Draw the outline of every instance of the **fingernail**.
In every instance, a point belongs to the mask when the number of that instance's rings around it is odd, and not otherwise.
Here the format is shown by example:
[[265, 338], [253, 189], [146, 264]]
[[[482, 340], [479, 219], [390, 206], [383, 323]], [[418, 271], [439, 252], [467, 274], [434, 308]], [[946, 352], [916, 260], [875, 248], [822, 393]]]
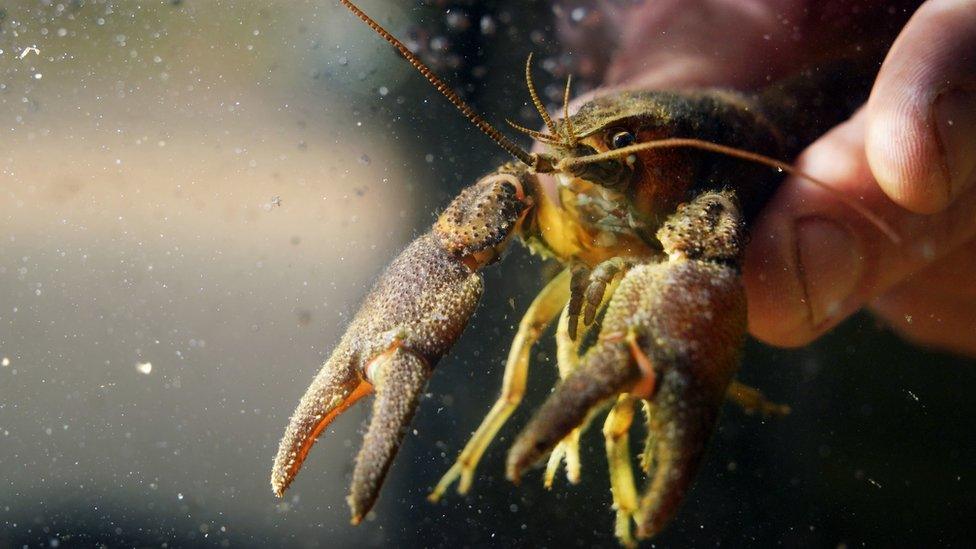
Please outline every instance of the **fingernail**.
[[932, 118], [938, 133], [938, 141], [950, 198], [956, 196], [972, 180], [976, 166], [976, 92], [957, 89], [950, 89], [938, 95], [932, 104]]
[[846, 301], [855, 291], [861, 279], [863, 267], [863, 260], [859, 243], [849, 229], [829, 219], [813, 216], [801, 218], [795, 221], [798, 270], [807, 302], [811, 327], [817, 327], [840, 314]]

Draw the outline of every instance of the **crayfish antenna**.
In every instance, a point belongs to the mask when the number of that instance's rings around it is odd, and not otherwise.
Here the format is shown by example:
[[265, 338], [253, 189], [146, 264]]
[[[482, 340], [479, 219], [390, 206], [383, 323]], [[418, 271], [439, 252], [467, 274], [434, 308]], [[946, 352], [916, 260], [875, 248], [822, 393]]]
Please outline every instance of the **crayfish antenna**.
[[425, 64], [399, 40], [352, 2], [348, 0], [338, 0], [343, 5], [381, 37], [397, 50], [399, 54], [419, 72], [473, 124], [507, 152], [526, 165], [531, 167], [535, 160], [530, 153], [503, 135], [466, 103], [442, 80]]
[[578, 143], [578, 138], [575, 133], [575, 129], [572, 123], [569, 108], [571, 88], [572, 79], [572, 75], [568, 75], [564, 92], [563, 105], [563, 124], [564, 122], [567, 141], [570, 146], [575, 147]]
[[568, 171], [575, 167], [616, 158], [623, 158], [640, 151], [656, 149], [688, 147], [716, 153], [764, 165], [809, 181], [829, 193], [845, 205], [863, 217], [880, 231], [895, 245], [900, 245], [902, 240], [896, 231], [882, 218], [864, 206], [825, 182], [799, 170], [789, 163], [764, 155], [704, 140], [691, 138], [666, 138], [645, 142], [595, 154], [577, 157], [566, 157], [555, 165], [555, 171]]
[[550, 115], [539, 97], [533, 81], [531, 70], [531, 65], [533, 54], [530, 52], [527, 58], [525, 69], [525, 75], [526, 83], [532, 103], [540, 115], [551, 135], [557, 135], [557, 128]]

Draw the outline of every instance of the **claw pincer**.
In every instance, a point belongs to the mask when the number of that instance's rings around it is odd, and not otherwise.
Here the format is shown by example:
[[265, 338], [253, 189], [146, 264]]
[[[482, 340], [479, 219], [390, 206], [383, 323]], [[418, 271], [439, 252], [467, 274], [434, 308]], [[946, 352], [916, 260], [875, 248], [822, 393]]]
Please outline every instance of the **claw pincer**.
[[365, 395], [376, 392], [371, 419], [357, 457], [348, 501], [354, 524], [360, 522], [373, 505], [434, 366], [456, 341], [473, 313], [482, 294], [482, 280], [476, 269], [495, 260], [518, 222], [526, 204], [519, 181], [512, 175], [494, 174], [468, 189], [442, 214], [434, 228], [409, 245], [379, 279], [336, 348], [302, 398], [287, 427], [274, 462], [271, 479], [272, 490], [280, 497], [298, 472], [313, 443], [332, 420]]

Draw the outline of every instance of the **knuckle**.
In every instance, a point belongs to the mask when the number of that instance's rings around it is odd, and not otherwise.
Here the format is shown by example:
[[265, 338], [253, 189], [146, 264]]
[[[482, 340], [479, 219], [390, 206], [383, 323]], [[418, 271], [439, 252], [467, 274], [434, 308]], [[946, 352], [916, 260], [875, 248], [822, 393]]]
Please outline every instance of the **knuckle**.
[[456, 257], [463, 257], [494, 249], [505, 241], [513, 231], [527, 204], [518, 197], [519, 189], [513, 184], [514, 176], [506, 175], [496, 175], [487, 177], [463, 191], [438, 218], [434, 231], [439, 244]]

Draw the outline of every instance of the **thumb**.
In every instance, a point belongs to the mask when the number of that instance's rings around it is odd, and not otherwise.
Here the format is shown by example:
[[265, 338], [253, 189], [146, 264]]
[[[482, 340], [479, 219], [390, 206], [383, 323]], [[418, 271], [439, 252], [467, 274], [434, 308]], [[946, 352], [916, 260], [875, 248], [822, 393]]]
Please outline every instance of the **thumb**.
[[864, 150], [867, 116], [863, 109], [851, 119], [832, 130], [806, 150], [797, 161], [799, 170], [828, 183], [834, 191], [855, 199], [886, 221], [901, 237], [901, 243], [894, 243], [861, 215], [837, 199], [836, 195], [800, 178], [791, 178], [786, 181], [754, 225], [744, 267], [744, 277], [749, 305], [749, 327], [753, 335], [769, 343], [786, 346], [803, 345], [827, 331], [873, 298], [933, 261], [951, 252], [976, 234], [976, 192], [963, 192], [950, 207], [934, 215], [917, 214], [906, 210], [889, 199], [872, 175]]

